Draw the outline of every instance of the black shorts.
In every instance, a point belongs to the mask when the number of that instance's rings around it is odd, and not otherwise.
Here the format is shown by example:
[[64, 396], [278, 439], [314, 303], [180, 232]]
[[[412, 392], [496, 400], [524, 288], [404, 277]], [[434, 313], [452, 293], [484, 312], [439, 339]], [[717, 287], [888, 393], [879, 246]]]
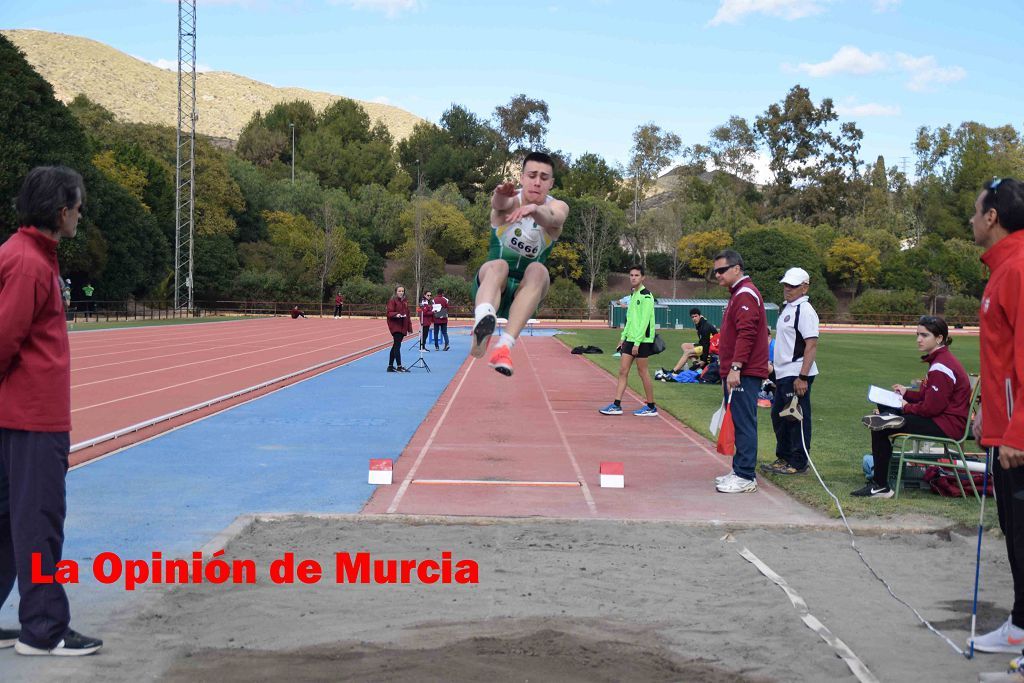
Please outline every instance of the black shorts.
[[[644, 342], [639, 344], [638, 352], [636, 356], [638, 358], [647, 358], [654, 355], [653, 343], [648, 343]], [[632, 355], [632, 353], [634, 342], [628, 341], [623, 341], [621, 345], [621, 353], [624, 355]]]

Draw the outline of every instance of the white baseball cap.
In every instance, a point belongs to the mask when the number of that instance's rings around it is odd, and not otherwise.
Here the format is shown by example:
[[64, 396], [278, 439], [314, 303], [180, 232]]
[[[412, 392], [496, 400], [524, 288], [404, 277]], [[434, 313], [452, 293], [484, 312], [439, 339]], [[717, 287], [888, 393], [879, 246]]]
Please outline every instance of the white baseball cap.
[[788, 269], [780, 281], [781, 283], [788, 284], [792, 286], [798, 286], [809, 282], [809, 275], [806, 270], [798, 267], [794, 267], [789, 269]]

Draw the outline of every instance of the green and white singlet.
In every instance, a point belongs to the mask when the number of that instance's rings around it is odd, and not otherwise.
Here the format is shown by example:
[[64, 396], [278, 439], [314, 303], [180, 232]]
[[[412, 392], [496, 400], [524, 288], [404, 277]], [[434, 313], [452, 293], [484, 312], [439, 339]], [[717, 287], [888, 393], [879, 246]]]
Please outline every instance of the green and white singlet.
[[[488, 256], [488, 260], [503, 259], [509, 264], [509, 277], [518, 280], [522, 279], [525, 270], [532, 262], [545, 263], [555, 243], [534, 220], [531, 216], [525, 216], [514, 223], [497, 226], [492, 226]], [[548, 195], [545, 200], [545, 204], [550, 203], [554, 198]], [[519, 195], [521, 206], [523, 201], [521, 189]]]

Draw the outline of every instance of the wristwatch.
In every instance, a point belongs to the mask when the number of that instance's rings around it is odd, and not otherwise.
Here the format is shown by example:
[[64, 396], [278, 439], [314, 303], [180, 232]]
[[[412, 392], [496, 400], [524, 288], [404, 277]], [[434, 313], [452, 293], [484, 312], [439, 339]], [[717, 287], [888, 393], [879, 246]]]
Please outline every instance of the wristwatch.
[[742, 370], [742, 366], [740, 366], [736, 364], [732, 364], [731, 366], [731, 370], [734, 371], [739, 372]]
[[799, 379], [806, 382], [809, 381], [809, 376], [807, 375], [799, 375], [798, 378]]

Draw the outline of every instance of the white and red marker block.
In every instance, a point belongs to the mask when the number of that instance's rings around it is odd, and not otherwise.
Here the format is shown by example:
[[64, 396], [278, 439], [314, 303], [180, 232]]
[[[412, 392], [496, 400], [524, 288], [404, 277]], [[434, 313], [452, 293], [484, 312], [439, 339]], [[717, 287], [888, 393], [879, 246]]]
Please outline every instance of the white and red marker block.
[[393, 461], [390, 459], [371, 459], [369, 465], [369, 469], [368, 484], [389, 485], [393, 483]]
[[605, 488], [624, 488], [624, 466], [622, 462], [601, 462], [599, 467], [600, 483], [600, 487]]

